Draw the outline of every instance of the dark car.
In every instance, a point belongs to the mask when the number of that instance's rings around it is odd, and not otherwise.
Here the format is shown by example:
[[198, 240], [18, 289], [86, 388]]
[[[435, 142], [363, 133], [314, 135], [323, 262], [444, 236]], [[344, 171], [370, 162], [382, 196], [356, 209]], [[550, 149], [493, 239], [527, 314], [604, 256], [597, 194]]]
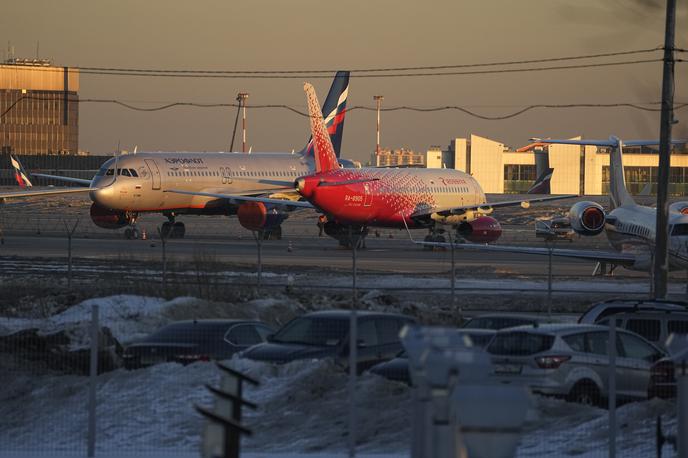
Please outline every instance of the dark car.
[[[257, 345], [242, 353], [243, 357], [254, 360], [280, 364], [298, 360], [332, 358], [337, 364], [348, 368], [350, 310], [335, 310], [308, 313], [289, 322], [275, 334], [269, 338], [267, 343]], [[357, 313], [358, 344], [357, 349], [357, 370], [362, 371], [377, 363], [393, 358], [403, 349], [398, 336], [400, 331], [406, 324], [414, 324], [415, 320], [411, 317], [399, 314], [363, 311]]]
[[688, 348], [684, 348], [663, 358], [656, 362], [652, 367], [650, 371], [650, 379], [648, 389], [648, 398], [658, 397], [661, 398], [674, 398], [677, 394], [676, 367], [679, 366], [680, 371], [684, 360], [688, 360]]
[[265, 341], [267, 336], [274, 332], [272, 328], [263, 323], [257, 321], [237, 320], [221, 320], [196, 320], [175, 322], [160, 329], [144, 339], [126, 347], [123, 354], [124, 368], [133, 369], [148, 366], [163, 362], [176, 362], [186, 364], [198, 361], [217, 360], [231, 358], [234, 354], [251, 346]]
[[[405, 350], [400, 353], [392, 360], [380, 363], [374, 366], [370, 370], [371, 373], [384, 377], [390, 380], [398, 381], [406, 383], [410, 385], [411, 383], [409, 368], [408, 356]], [[489, 344], [495, 335], [497, 331], [486, 329], [456, 329], [457, 333], [463, 335], [468, 336], [471, 340], [472, 345], [477, 347], [484, 348]]]

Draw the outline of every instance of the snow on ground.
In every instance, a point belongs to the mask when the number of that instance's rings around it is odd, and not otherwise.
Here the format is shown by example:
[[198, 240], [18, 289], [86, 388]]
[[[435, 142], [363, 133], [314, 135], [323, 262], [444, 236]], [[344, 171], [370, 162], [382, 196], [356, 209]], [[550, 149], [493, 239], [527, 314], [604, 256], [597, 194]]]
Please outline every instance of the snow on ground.
[[[204, 387], [206, 383], [217, 385], [220, 374], [214, 364], [198, 363], [186, 366], [169, 363], [135, 371], [118, 370], [100, 375], [97, 384], [98, 420], [97, 446], [99, 452], [152, 456], [162, 450], [193, 454], [197, 453], [203, 420], [193, 409], [194, 404], [210, 405], [212, 399]], [[255, 430], [255, 436], [243, 442], [253, 458], [287, 455], [309, 457], [309, 453], [331, 456], [345, 453], [347, 441], [348, 410], [347, 375], [330, 361], [300, 361], [278, 367], [235, 358], [231, 365], [261, 381], [261, 387], [248, 389], [247, 397], [261, 407], [256, 411], [245, 410], [245, 423]], [[0, 458], [43, 451], [53, 456], [85, 455], [88, 377], [39, 371], [28, 367], [0, 372]], [[536, 406], [530, 414], [518, 453], [519, 457], [571, 456], [600, 457], [607, 455], [607, 411], [567, 403], [563, 401], [537, 397]], [[358, 442], [361, 453], [381, 453], [386, 458], [407, 455], [411, 435], [410, 404], [411, 395], [407, 386], [364, 373], [357, 385]], [[100, 306], [101, 322], [112, 329], [114, 336], [127, 342], [151, 331], [182, 310], [199, 308], [195, 298], [179, 298], [171, 301], [135, 296], [114, 296], [84, 301], [47, 320], [0, 320], [6, 331], [41, 325], [46, 330], [88, 322], [92, 303]], [[676, 431], [675, 403], [654, 400], [623, 405], [618, 410], [619, 438], [619, 456], [650, 456], [654, 448], [655, 418], [662, 414], [666, 431]], [[273, 312], [275, 308], [296, 309], [300, 304], [276, 297], [255, 300], [239, 305], [255, 316]], [[362, 302], [376, 300], [376, 293], [369, 293]]]
[[[97, 394], [99, 400], [97, 446], [99, 451], [118, 450], [121, 454], [165, 450], [191, 453], [198, 450], [203, 419], [192, 409], [194, 404], [210, 405], [211, 397], [202, 386], [206, 383], [217, 385], [220, 373], [213, 364], [201, 363], [185, 366], [169, 363], [135, 371], [119, 370], [99, 376]], [[234, 358], [233, 366], [260, 380], [261, 387], [248, 389], [247, 397], [261, 406], [254, 412], [246, 409], [245, 423], [255, 430], [255, 436], [244, 441], [245, 450], [255, 453], [256, 458], [265, 454], [344, 453], [346, 449], [348, 412], [347, 375], [328, 361], [303, 361], [277, 367]], [[81, 453], [85, 449], [87, 378], [78, 376], [1, 373], [0, 382], [4, 388], [0, 396], [0, 442], [4, 451], [57, 451]], [[574, 405], [560, 400], [537, 397], [518, 451], [518, 457], [580, 456], [589, 457], [607, 456], [607, 410]], [[357, 386], [358, 443], [361, 453], [380, 453], [386, 456], [404, 456], [410, 445], [410, 389], [404, 385], [364, 373]], [[619, 457], [649, 456], [654, 449], [654, 423], [657, 415], [663, 415], [666, 430], [675, 430], [675, 403], [653, 400], [623, 405], [618, 409], [619, 437]]]

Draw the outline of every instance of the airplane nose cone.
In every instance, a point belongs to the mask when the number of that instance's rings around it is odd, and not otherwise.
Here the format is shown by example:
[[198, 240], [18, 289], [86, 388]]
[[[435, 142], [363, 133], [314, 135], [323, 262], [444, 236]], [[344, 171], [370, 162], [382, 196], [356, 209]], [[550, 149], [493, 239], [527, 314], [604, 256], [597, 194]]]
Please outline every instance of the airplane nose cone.
[[89, 194], [91, 200], [99, 205], [107, 208], [112, 207], [112, 200], [114, 193], [112, 186], [108, 186], [101, 188], [95, 189], [90, 191]]

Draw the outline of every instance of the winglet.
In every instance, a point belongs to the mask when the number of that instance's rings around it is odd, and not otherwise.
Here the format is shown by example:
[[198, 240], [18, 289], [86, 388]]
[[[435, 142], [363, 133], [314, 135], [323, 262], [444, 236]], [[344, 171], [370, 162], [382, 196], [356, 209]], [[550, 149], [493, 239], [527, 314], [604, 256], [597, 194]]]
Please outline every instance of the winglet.
[[307, 96], [311, 130], [315, 151], [316, 173], [325, 172], [340, 168], [329, 134], [325, 126], [316, 93], [314, 87], [308, 83], [304, 83], [304, 90]]
[[21, 188], [30, 188], [33, 186], [30, 180], [29, 175], [24, 169], [21, 163], [14, 156], [10, 155], [11, 164], [15, 171], [15, 178], [17, 182]]

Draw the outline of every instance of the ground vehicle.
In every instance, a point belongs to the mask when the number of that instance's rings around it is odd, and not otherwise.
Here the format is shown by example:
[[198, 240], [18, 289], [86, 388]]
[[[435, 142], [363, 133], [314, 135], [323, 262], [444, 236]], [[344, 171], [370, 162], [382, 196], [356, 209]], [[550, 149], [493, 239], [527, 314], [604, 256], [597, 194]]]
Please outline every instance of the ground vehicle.
[[[393, 359], [389, 361], [383, 362], [371, 367], [370, 372], [392, 380], [404, 382], [410, 385], [411, 381], [409, 370], [408, 356], [404, 350]], [[495, 330], [485, 329], [457, 329], [456, 332], [470, 338], [473, 345], [477, 347], [485, 348], [490, 343], [496, 332]]]
[[571, 225], [569, 218], [565, 216], [559, 216], [544, 220], [535, 220], [535, 233], [537, 237], [540, 237], [547, 241], [564, 240], [572, 242], [576, 235], [576, 234]]
[[[506, 329], [498, 332], [487, 348], [492, 357], [494, 368], [494, 377], [502, 383], [522, 383], [528, 385], [533, 392], [565, 398], [570, 401], [594, 405], [600, 404], [608, 395], [609, 362], [608, 353], [608, 341], [609, 331], [607, 327], [597, 325], [557, 324], [534, 327], [522, 327]], [[651, 365], [664, 356], [664, 352], [638, 335], [618, 329], [616, 346], [617, 352], [616, 365], [617, 395], [620, 400], [646, 399]]]
[[598, 324], [605, 325], [609, 325], [612, 319], [616, 319], [616, 326], [633, 332], [643, 337], [666, 351], [666, 345], [667, 339], [671, 334], [682, 335], [688, 335], [688, 310], [666, 310], [662, 311], [650, 310], [640, 310], [635, 312], [621, 313], [609, 316], [599, 321]]
[[552, 321], [546, 317], [534, 315], [501, 313], [492, 313], [475, 316], [471, 318], [460, 327], [463, 329], [486, 329], [499, 330], [512, 327], [526, 325], [538, 325]]
[[[265, 343], [257, 345], [242, 353], [242, 357], [265, 362], [284, 363], [304, 359], [315, 359], [332, 358], [342, 366], [348, 366], [349, 342], [349, 330], [350, 310], [333, 310], [308, 313], [292, 320], [284, 326]], [[404, 325], [416, 323], [413, 318], [406, 315], [377, 312], [364, 312], [357, 312], [358, 341], [357, 354], [359, 372], [377, 363], [391, 359], [402, 350], [398, 334]]]
[[265, 341], [266, 337], [272, 333], [273, 329], [261, 322], [244, 320], [203, 320], [181, 321], [170, 324], [160, 329], [144, 339], [126, 347], [123, 354], [124, 368], [133, 369], [163, 362], [178, 362], [184, 364], [195, 362], [230, 358], [234, 354], [251, 346]]
[[614, 299], [592, 304], [578, 319], [578, 323], [594, 324], [606, 317], [613, 314], [628, 312], [634, 312], [640, 310], [681, 310], [688, 311], [688, 303], [680, 301], [672, 301], [657, 299]]

